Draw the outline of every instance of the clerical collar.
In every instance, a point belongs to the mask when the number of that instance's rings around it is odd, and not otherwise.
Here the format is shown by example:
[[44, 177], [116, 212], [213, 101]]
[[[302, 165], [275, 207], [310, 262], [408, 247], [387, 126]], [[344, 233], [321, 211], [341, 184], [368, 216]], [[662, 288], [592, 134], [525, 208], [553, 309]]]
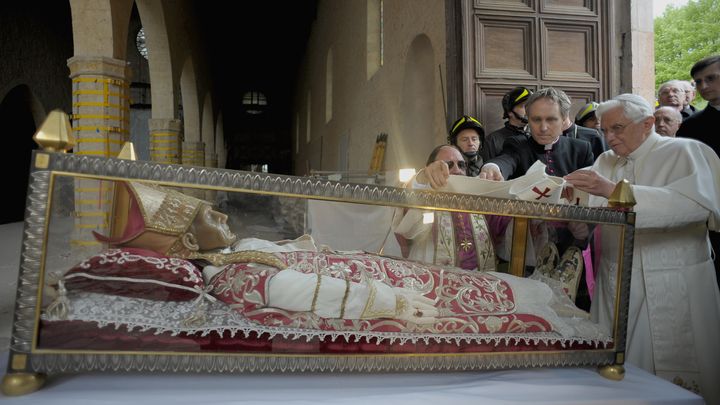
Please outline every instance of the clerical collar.
[[554, 145], [559, 141], [560, 137], [558, 137], [553, 143], [544, 145], [544, 149], [545, 151], [552, 150]]
[[565, 130], [563, 131], [562, 136], [565, 136], [573, 138], [577, 138], [577, 134], [578, 130], [577, 129], [577, 125], [573, 123], [572, 125]]

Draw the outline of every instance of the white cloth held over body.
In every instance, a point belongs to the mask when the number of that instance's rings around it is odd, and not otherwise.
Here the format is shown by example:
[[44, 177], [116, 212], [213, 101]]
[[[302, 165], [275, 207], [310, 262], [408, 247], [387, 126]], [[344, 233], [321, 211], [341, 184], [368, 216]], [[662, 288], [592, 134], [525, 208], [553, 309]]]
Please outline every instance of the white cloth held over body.
[[526, 174], [515, 179], [500, 182], [464, 176], [450, 176], [446, 187], [441, 191], [479, 195], [489, 197], [535, 201], [550, 203], [561, 203], [561, 196], [565, 181], [562, 177], [551, 176], [546, 173], [546, 165], [538, 160], [528, 170]]

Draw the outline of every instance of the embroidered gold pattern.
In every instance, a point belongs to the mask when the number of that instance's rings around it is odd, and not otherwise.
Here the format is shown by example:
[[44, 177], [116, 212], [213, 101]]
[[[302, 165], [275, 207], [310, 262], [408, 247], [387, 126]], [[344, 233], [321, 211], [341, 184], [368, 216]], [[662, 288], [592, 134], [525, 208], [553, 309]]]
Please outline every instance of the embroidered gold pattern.
[[[501, 333], [550, 332], [552, 327], [526, 318], [521, 314], [516, 314], [513, 292], [508, 284], [493, 275], [485, 273], [472, 273], [461, 269], [447, 268], [438, 273], [430, 272], [432, 266], [412, 262], [400, 261], [381, 256], [345, 254], [341, 261], [333, 253], [299, 252], [280, 254], [289, 267], [307, 274], [320, 274], [357, 283], [368, 282], [366, 277], [398, 287], [407, 288], [435, 300], [435, 305], [440, 313], [439, 321], [431, 324], [417, 324], [395, 318], [397, 311], [407, 310], [396, 296], [393, 313], [372, 314], [376, 293], [370, 293], [361, 316], [387, 317], [389, 319], [323, 319], [312, 313], [279, 310], [274, 308], [247, 309], [244, 313], [251, 322], [258, 322], [268, 326], [291, 327], [305, 329], [325, 329], [343, 331], [373, 331], [388, 327], [402, 332], [433, 333]], [[256, 290], [251, 282], [243, 282], [228, 275], [222, 283], [216, 283], [216, 294], [220, 290], [232, 295], [232, 307], [242, 307], [243, 295]], [[242, 272], [239, 267], [228, 267], [226, 271]], [[239, 279], [258, 275], [237, 275]], [[274, 269], [264, 269], [271, 274], [279, 270]]]
[[396, 316], [401, 314], [405, 312], [406, 311], [409, 304], [408, 304], [407, 300], [404, 296], [398, 295], [396, 297], [396, 308], [395, 312]]
[[367, 319], [387, 317], [392, 317], [396, 315], [397, 311], [394, 309], [378, 309], [374, 308], [377, 294], [377, 289], [372, 281], [368, 285], [370, 291], [369, 292], [367, 301], [361, 315], [361, 319]]
[[345, 290], [341, 304], [340, 313], [340, 318], [344, 318], [345, 311], [347, 300], [349, 295], [350, 287], [350, 282], [349, 275], [346, 275], [345, 280]]
[[134, 182], [128, 182], [129, 187], [137, 199], [145, 224], [146, 229], [169, 235], [181, 235], [190, 227], [201, 205], [210, 203], [184, 194], [172, 189], [154, 185]]
[[316, 286], [314, 291], [310, 312], [314, 313], [316, 308], [316, 305], [321, 285], [322, 276], [319, 274], [316, 275], [317, 279]]
[[466, 238], [462, 240], [459, 246], [460, 246], [460, 248], [466, 252], [472, 249], [473, 247], [473, 242]]
[[479, 215], [471, 215], [471, 225], [473, 229], [473, 235], [475, 235], [477, 263], [479, 271], [496, 271], [496, 257], [493, 245], [489, 235], [490, 235], [489, 228], [487, 224], [485, 216]]
[[185, 252], [177, 253], [176, 256], [187, 259], [203, 259], [208, 261], [215, 266], [222, 266], [235, 263], [257, 263], [275, 267], [281, 270], [287, 268], [286, 264], [274, 254], [270, 253], [249, 250], [229, 253], [211, 253]]

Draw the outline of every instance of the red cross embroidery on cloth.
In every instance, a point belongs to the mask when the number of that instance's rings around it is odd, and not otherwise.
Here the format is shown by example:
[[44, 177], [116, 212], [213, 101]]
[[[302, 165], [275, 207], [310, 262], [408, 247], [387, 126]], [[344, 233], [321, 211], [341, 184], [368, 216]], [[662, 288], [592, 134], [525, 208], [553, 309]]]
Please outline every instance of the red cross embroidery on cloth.
[[539, 195], [534, 199], [539, 200], [544, 197], [547, 198], [549, 198], [550, 197], [549, 192], [550, 192], [550, 188], [549, 187], [545, 187], [544, 191], [541, 192], [538, 187], [534, 187], [533, 186], [532, 191]]

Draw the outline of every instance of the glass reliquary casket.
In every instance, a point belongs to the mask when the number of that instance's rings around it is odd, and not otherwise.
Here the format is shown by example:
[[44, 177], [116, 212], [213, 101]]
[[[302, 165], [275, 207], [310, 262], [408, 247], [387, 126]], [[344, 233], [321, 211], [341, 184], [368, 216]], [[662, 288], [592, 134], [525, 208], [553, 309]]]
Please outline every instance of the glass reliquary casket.
[[[470, 370], [554, 366], [598, 366], [610, 378], [622, 379], [634, 216], [629, 209], [592, 208], [306, 178], [36, 151], [32, 161], [16, 307], [6, 382], [38, 386], [44, 374], [89, 371], [182, 371], [241, 372]], [[568, 223], [585, 224], [590, 234], [601, 227], [604, 235], [616, 234], [616, 244], [589, 253], [589, 261], [611, 261], [616, 272], [615, 318], [610, 325], [597, 324], [579, 301], [587, 284], [576, 254], [569, 262], [563, 253], [541, 248], [542, 241], [553, 240]], [[423, 259], [406, 258], [408, 249], [391, 225], [408, 212], [416, 212], [433, 239], [442, 240], [443, 225], [455, 224], [447, 238], [456, 241], [470, 257], [442, 256], [443, 243], [437, 242]], [[488, 238], [462, 239], [457, 223], [471, 232], [483, 231]], [[469, 260], [486, 271], [460, 269], [460, 260]]]

